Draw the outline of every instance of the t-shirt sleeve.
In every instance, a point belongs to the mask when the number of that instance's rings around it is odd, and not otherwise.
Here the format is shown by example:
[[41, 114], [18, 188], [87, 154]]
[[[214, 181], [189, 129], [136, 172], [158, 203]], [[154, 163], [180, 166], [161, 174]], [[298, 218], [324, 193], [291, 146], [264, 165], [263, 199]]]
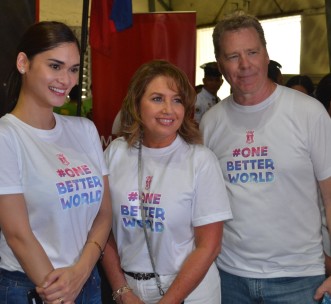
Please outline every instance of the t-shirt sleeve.
[[196, 174], [196, 184], [193, 211], [193, 226], [200, 226], [224, 220], [231, 219], [232, 215], [223, 176], [216, 156], [207, 148], [203, 147], [204, 152], [202, 154]]
[[19, 155], [20, 151], [15, 143], [15, 139], [14, 136], [11, 136], [9, 131], [0, 126], [0, 145], [1, 149], [0, 166], [1, 170], [0, 179], [0, 194], [9, 194], [22, 193], [23, 191], [21, 180], [21, 167], [19, 159], [20, 159]]
[[315, 175], [318, 181], [325, 180], [331, 176], [331, 120], [327, 112], [323, 110], [314, 122], [312, 122], [312, 126], [309, 130], [310, 152], [311, 157], [314, 168]]

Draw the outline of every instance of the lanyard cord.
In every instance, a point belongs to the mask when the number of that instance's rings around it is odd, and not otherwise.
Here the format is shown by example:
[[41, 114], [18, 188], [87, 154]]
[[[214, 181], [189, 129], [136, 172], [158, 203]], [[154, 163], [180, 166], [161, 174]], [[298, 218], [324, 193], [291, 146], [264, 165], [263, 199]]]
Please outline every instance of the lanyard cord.
[[152, 254], [151, 246], [147, 233], [146, 222], [146, 218], [145, 213], [143, 209], [143, 203], [142, 192], [143, 194], [142, 187], [142, 140], [139, 141], [138, 160], [138, 190], [139, 200], [141, 212], [143, 227], [145, 237], [147, 245], [149, 255], [152, 266], [156, 281], [157, 286], [159, 290], [160, 295], [163, 296], [164, 292], [161, 286], [161, 282], [158, 274], [156, 271], [155, 263]]

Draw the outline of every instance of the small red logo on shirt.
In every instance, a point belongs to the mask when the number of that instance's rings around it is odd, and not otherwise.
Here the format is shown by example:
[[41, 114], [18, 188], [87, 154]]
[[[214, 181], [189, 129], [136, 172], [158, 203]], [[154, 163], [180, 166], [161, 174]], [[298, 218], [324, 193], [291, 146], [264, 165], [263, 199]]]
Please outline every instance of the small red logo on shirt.
[[249, 144], [253, 143], [254, 141], [254, 131], [247, 131], [246, 134], [246, 143]]
[[58, 154], [57, 155], [58, 159], [60, 160], [62, 164], [68, 166], [70, 163], [67, 159], [64, 154], [60, 153]]
[[145, 190], [149, 190], [152, 182], [153, 176], [147, 176], [146, 179]]

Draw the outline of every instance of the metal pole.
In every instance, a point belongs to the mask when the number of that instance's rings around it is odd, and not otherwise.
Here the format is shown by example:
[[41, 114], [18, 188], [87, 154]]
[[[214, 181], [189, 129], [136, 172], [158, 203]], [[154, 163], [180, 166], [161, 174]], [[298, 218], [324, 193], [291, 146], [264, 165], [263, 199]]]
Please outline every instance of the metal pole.
[[326, 17], [327, 35], [328, 51], [329, 57], [329, 71], [331, 71], [331, 0], [325, 0], [325, 11]]
[[82, 100], [81, 96], [82, 88], [83, 73], [84, 65], [84, 57], [86, 50], [87, 46], [88, 28], [88, 22], [89, 4], [89, 0], [84, 0], [83, 3], [82, 21], [81, 32], [81, 45], [80, 60], [79, 81], [78, 85], [79, 87], [79, 91], [80, 93], [77, 102], [77, 109], [76, 116], [81, 116], [81, 112]]
[[156, 8], [155, 10], [155, 0], [148, 0], [149, 13], [150, 12], [155, 12]]

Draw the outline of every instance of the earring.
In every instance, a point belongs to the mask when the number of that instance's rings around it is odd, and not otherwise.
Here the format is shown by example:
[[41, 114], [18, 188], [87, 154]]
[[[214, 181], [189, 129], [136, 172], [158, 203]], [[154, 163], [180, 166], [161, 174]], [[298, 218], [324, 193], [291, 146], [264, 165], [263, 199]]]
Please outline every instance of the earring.
[[22, 69], [19, 71], [23, 74], [26, 72], [24, 71], [26, 70]]

